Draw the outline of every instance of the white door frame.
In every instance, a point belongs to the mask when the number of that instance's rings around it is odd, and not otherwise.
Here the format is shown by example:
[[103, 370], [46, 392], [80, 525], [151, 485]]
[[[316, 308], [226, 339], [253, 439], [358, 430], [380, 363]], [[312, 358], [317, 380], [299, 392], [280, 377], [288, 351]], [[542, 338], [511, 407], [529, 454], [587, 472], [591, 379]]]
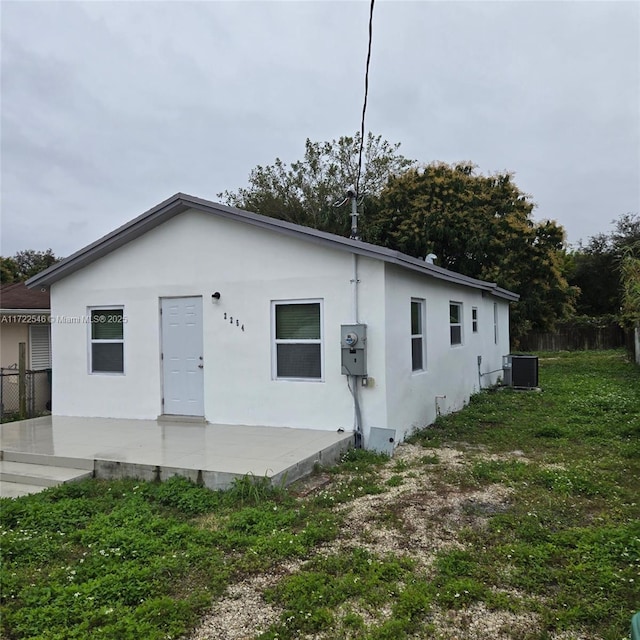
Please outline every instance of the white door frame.
[[181, 297], [160, 297], [161, 374], [162, 392], [162, 414], [196, 417], [204, 417], [204, 374], [203, 341], [203, 296], [185, 296]]

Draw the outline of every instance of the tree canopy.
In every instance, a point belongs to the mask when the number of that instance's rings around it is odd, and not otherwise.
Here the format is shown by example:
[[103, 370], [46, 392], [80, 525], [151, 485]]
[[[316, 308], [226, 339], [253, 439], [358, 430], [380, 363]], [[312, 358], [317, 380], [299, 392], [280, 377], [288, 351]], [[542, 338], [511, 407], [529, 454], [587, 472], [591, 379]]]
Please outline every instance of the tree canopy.
[[[347, 234], [350, 228], [349, 211], [335, 206], [336, 202], [342, 200], [348, 187], [356, 184], [358, 172], [358, 158], [361, 138], [359, 132], [353, 136], [344, 136], [328, 142], [314, 142], [306, 139], [304, 159], [291, 163], [290, 167], [278, 157], [272, 165], [258, 166], [250, 172], [249, 185], [234, 192], [226, 191], [217, 195], [227, 204], [272, 217], [342, 235]], [[358, 195], [367, 198], [378, 196], [390, 177], [399, 174], [415, 163], [399, 153], [400, 143], [392, 144], [369, 132], [364, 142], [362, 172]]]
[[502, 173], [486, 176], [477, 173], [475, 165], [468, 163], [449, 164], [433, 163], [420, 168], [411, 168], [402, 175], [392, 177], [381, 194], [370, 220], [374, 241], [418, 258], [432, 253], [437, 256], [437, 264], [469, 276], [494, 282], [521, 295], [521, 299], [512, 309], [512, 335], [516, 339], [533, 329], [542, 331], [552, 329], [556, 320], [566, 317], [572, 310], [572, 303], [575, 293], [563, 276], [564, 258], [564, 230], [552, 220], [536, 223], [531, 219], [534, 203], [514, 183], [512, 173]]
[[590, 238], [587, 244], [570, 253], [570, 259], [567, 274], [569, 282], [578, 288], [579, 292], [576, 302], [576, 314], [590, 316], [614, 315], [618, 313], [620, 306], [619, 274], [616, 268], [616, 257], [608, 235], [601, 233]]
[[576, 313], [589, 316], [619, 315], [624, 306], [623, 315], [629, 312], [625, 296], [626, 286], [625, 277], [633, 261], [640, 259], [640, 214], [625, 213], [612, 222], [614, 229], [609, 233], [600, 233], [591, 237], [586, 245], [581, 245], [569, 254], [570, 261], [568, 271], [568, 281], [580, 290], [576, 305]]
[[640, 250], [640, 215], [628, 212], [622, 215], [616, 220], [612, 221], [614, 228], [610, 235], [612, 244], [615, 250], [621, 253], [629, 251], [637, 255]]
[[[570, 286], [564, 276], [566, 261], [563, 228], [553, 221], [537, 223], [532, 220], [534, 205], [529, 196], [519, 189], [508, 172], [485, 176], [479, 174], [472, 163], [445, 164], [440, 162], [420, 167], [399, 153], [399, 144], [391, 144], [369, 133], [364, 144], [364, 170], [359, 191], [360, 235], [365, 240], [421, 258], [433, 252], [438, 256], [437, 264], [469, 276], [494, 282], [521, 295], [521, 299], [512, 309], [512, 335], [516, 339], [534, 329], [544, 331], [553, 329], [555, 322], [565, 318], [572, 312], [577, 289]], [[350, 227], [349, 212], [334, 206], [349, 186], [356, 183], [360, 137], [356, 135], [326, 142], [306, 141], [304, 158], [288, 166], [278, 158], [273, 165], [256, 167], [250, 174], [248, 187], [218, 194], [227, 204], [341, 235], [348, 235]]]
[[0, 278], [2, 283], [11, 283], [25, 281], [38, 273], [59, 261], [61, 259], [54, 255], [53, 251], [50, 248], [44, 251], [26, 250], [17, 252], [14, 256], [8, 257], [0, 257]]
[[640, 326], [640, 242], [633, 247], [626, 250], [622, 258], [621, 265], [621, 288], [622, 290], [621, 319], [624, 324], [631, 326]]

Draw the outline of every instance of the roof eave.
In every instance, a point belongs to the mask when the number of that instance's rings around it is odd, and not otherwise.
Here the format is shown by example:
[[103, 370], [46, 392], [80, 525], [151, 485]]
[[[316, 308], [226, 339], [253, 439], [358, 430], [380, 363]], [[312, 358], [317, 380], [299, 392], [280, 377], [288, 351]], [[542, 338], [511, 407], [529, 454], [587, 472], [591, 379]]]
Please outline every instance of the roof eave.
[[90, 263], [144, 234], [151, 229], [190, 207], [183, 204], [182, 199], [182, 194], [176, 194], [137, 217], [57, 263], [28, 279], [25, 283], [27, 287], [32, 288], [36, 286], [48, 286], [78, 270]]
[[9, 315], [28, 315], [32, 316], [43, 315], [50, 315], [50, 309], [18, 308], [0, 308], [0, 315], [6, 316]]
[[29, 279], [25, 284], [29, 287], [48, 286], [78, 270], [95, 260], [126, 244], [178, 214], [190, 209], [194, 209], [212, 213], [224, 218], [241, 221], [293, 237], [301, 237], [310, 242], [343, 250], [391, 263], [450, 282], [487, 291], [496, 296], [514, 301], [519, 299], [518, 294], [500, 288], [495, 284], [471, 278], [384, 247], [346, 238], [318, 230], [216, 203], [182, 193], [177, 193], [151, 209], [68, 257]]
[[484, 281], [460, 274], [410, 256], [397, 252], [393, 252], [396, 256], [388, 261], [403, 267], [423, 273], [427, 273], [432, 277], [463, 286], [470, 286], [481, 290], [497, 297], [506, 299], [510, 301], [518, 301], [520, 297], [518, 294], [500, 287], [495, 283]]

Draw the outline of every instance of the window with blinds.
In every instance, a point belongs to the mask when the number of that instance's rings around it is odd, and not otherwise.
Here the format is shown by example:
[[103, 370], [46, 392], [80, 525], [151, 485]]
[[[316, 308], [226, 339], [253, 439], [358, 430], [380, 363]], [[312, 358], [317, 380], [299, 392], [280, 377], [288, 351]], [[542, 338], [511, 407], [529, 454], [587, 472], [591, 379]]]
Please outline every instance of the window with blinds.
[[272, 303], [272, 317], [274, 342], [273, 357], [273, 377], [277, 379], [303, 379], [318, 380], [322, 379], [322, 314], [321, 301], [308, 301], [285, 301]]
[[32, 370], [39, 370], [51, 368], [51, 351], [50, 328], [50, 324], [33, 324], [29, 326], [30, 340], [30, 366]]
[[122, 307], [121, 308], [89, 309], [90, 326], [90, 373], [124, 373], [124, 316]]

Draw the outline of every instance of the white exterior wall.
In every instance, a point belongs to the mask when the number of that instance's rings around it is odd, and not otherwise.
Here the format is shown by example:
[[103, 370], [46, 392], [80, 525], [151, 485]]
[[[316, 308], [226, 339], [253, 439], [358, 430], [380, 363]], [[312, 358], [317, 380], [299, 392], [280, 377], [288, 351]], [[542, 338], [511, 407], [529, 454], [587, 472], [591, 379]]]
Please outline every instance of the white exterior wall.
[[[203, 296], [204, 418], [213, 423], [352, 430], [354, 423], [353, 400], [340, 366], [340, 325], [354, 323], [352, 290], [354, 255], [281, 233], [191, 210], [179, 215], [51, 286], [53, 362], [53, 403], [57, 415], [153, 419], [162, 414], [162, 389], [160, 301], [161, 297]], [[471, 288], [455, 285], [370, 258], [358, 257], [358, 321], [367, 325], [368, 373], [374, 384], [358, 388], [366, 442], [370, 426], [396, 428], [399, 441], [415, 428], [432, 423], [439, 411], [443, 413], [461, 408], [479, 387], [477, 356], [482, 355], [482, 372], [501, 369], [501, 355], [509, 353], [508, 302]], [[272, 380], [272, 300], [323, 300], [323, 381]], [[124, 307], [124, 374], [89, 374], [89, 323], [83, 322], [92, 307]], [[412, 297], [426, 300], [426, 371], [411, 372], [410, 304]], [[463, 346], [449, 346], [449, 301], [463, 302]], [[499, 308], [499, 341], [494, 344], [493, 303]], [[478, 307], [479, 333], [471, 333], [471, 308]], [[483, 387], [496, 382], [500, 372], [482, 378]], [[216, 290], [222, 295], [218, 301], [211, 300]]]
[[[477, 362], [477, 357], [482, 356], [481, 372], [501, 369], [503, 355], [509, 353], [508, 302], [473, 289], [413, 274], [392, 265], [387, 265], [385, 278], [387, 405], [387, 420], [389, 428], [397, 428], [399, 441], [415, 429], [432, 423], [438, 414], [459, 410], [480, 387]], [[426, 368], [419, 372], [412, 372], [411, 349], [411, 298], [424, 299], [426, 308]], [[463, 303], [463, 344], [456, 346], [450, 346], [449, 301]], [[494, 343], [493, 304], [498, 303], [499, 318], [498, 343]], [[501, 373], [482, 376], [482, 387], [495, 383]], [[478, 308], [478, 333], [472, 333], [472, 307]]]
[[[60, 415], [154, 419], [162, 413], [161, 388], [159, 298], [174, 296], [203, 296], [205, 420], [216, 423], [300, 427], [323, 429], [353, 429], [353, 402], [340, 368], [340, 324], [352, 322], [352, 255], [263, 229], [190, 210], [51, 286], [51, 316], [83, 319], [91, 306], [123, 306], [127, 321], [124, 327], [124, 374], [89, 374], [89, 324], [80, 322], [58, 322], [52, 325], [55, 412]], [[323, 299], [324, 381], [272, 381], [271, 300]], [[383, 342], [383, 265], [379, 261], [359, 258], [361, 321], [370, 323], [371, 342]], [[384, 388], [379, 386], [369, 392], [367, 410], [386, 415]], [[384, 351], [370, 354], [370, 365], [383, 381]], [[220, 301], [212, 301], [212, 292], [221, 292]], [[223, 319], [225, 311], [235, 322]], [[235, 325], [236, 318], [246, 330]]]

